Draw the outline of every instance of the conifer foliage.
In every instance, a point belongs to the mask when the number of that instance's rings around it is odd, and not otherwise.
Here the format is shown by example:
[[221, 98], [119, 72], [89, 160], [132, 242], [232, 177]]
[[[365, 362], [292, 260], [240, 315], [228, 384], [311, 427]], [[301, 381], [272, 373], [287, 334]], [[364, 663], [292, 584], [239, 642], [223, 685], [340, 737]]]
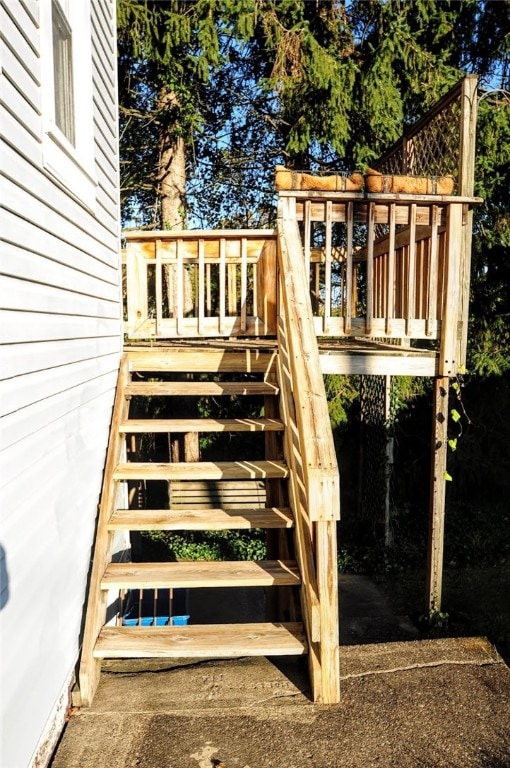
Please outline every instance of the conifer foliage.
[[[176, 220], [184, 221], [184, 209], [200, 197], [202, 223], [216, 224], [254, 210], [254, 184], [267, 194], [271, 172], [276, 160], [297, 167], [351, 167], [367, 164], [466, 72], [480, 73], [482, 87], [508, 87], [509, 1], [432, 0], [218, 0], [119, 0], [118, 6], [123, 214], [126, 221], [136, 213], [143, 224], [165, 225], [161, 201], [168, 193], [164, 182], [176, 155], [182, 167], [177, 175]], [[260, 195], [261, 219], [269, 217]], [[238, 199], [242, 210], [235, 210]]]

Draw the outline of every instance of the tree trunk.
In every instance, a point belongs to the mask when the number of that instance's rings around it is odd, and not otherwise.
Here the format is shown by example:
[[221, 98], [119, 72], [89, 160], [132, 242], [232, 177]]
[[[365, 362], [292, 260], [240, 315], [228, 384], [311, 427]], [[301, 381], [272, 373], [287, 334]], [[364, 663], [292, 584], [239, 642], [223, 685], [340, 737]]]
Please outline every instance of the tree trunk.
[[[163, 112], [161, 122], [159, 164], [159, 189], [162, 230], [185, 229], [186, 223], [185, 187], [186, 183], [186, 160], [184, 139], [175, 130], [178, 120], [179, 106], [176, 95], [172, 92], [162, 88], [159, 98], [159, 108]], [[197, 433], [187, 433], [182, 435], [169, 436], [171, 461], [200, 461], [199, 437]], [[168, 312], [170, 317], [175, 314], [177, 306], [177, 289], [176, 268], [166, 265], [164, 269], [164, 278], [167, 290]], [[183, 280], [183, 306], [185, 315], [192, 311], [193, 305], [191, 275], [184, 269]], [[195, 403], [187, 398], [181, 398], [179, 405], [180, 416], [194, 417], [196, 408]]]
[[[176, 127], [179, 119], [179, 104], [174, 93], [163, 88], [160, 93], [158, 103], [161, 117], [160, 121], [158, 185], [160, 204], [160, 229], [169, 230], [186, 228], [186, 162], [185, 143], [182, 136], [177, 135]], [[167, 292], [168, 316], [171, 317], [175, 315], [177, 304], [177, 289], [176, 268], [164, 267], [164, 278]], [[183, 276], [183, 287], [184, 291], [183, 304], [184, 316], [193, 310], [193, 299], [191, 277], [186, 269]]]
[[163, 88], [159, 94], [158, 106], [162, 117], [160, 123], [160, 138], [159, 171], [158, 175], [161, 210], [161, 229], [184, 229], [186, 224], [185, 209], [186, 164], [185, 159], [185, 146], [184, 139], [175, 132], [176, 124], [178, 120], [179, 106], [175, 93]]

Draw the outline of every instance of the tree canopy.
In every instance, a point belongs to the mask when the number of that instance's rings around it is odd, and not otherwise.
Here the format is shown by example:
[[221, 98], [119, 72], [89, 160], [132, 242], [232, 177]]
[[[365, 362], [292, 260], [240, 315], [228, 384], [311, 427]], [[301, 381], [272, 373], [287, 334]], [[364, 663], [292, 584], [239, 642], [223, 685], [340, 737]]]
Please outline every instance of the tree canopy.
[[[246, 209], [242, 200], [252, 201], [254, 186], [260, 189], [261, 219], [269, 216], [264, 200], [274, 164], [282, 161], [291, 166], [350, 168], [370, 163], [464, 73], [477, 72], [484, 88], [507, 88], [509, 77], [509, 3], [472, 0], [350, 0], [166, 0], [118, 0], [120, 113], [121, 117], [122, 186], [125, 220], [137, 211], [142, 224], [158, 223], [161, 135], [184, 141], [188, 193], [185, 201], [202, 222], [205, 216], [192, 205], [199, 189], [211, 189], [211, 200], [206, 199], [207, 220], [212, 226], [230, 216], [237, 221]], [[161, 101], [162, 90], [172, 95]]]

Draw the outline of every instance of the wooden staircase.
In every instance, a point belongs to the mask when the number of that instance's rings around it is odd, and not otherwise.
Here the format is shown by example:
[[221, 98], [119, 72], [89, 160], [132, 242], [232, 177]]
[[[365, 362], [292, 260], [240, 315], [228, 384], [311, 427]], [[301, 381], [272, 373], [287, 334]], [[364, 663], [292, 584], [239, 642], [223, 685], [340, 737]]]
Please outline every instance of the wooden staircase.
[[[253, 655], [302, 655], [308, 651], [307, 636], [300, 615], [298, 588], [303, 585], [300, 568], [292, 556], [294, 519], [287, 491], [289, 468], [283, 457], [284, 424], [279, 415], [276, 350], [221, 351], [217, 349], [169, 347], [125, 352], [121, 365], [99, 518], [80, 673], [80, 702], [83, 707], [91, 703], [99, 678], [101, 660], [106, 658], [149, 657], [229, 657]], [[121, 608], [117, 608], [114, 620], [106, 623], [107, 605], [130, 590], [192, 589], [199, 587], [261, 587], [290, 589], [290, 598], [284, 601], [288, 621], [276, 620], [258, 623], [175, 626], [124, 626]], [[199, 531], [266, 528], [272, 559], [261, 561], [111, 562], [113, 537], [120, 531]], [[141, 435], [188, 432], [262, 433], [265, 458], [242, 456], [239, 460], [184, 462], [141, 461], [139, 448]], [[261, 416], [245, 418], [179, 418], [180, 396], [192, 397], [259, 398]], [[137, 489], [155, 481], [166, 481], [171, 488], [169, 508], [136, 508]], [[175, 412], [176, 418], [137, 418], [133, 413], [142, 398], [170, 398], [166, 411]], [[272, 608], [283, 600], [267, 600]], [[124, 502], [134, 499], [135, 507]]]
[[[167, 333], [159, 347], [126, 347], [120, 369], [107, 456], [90, 581], [76, 704], [90, 706], [98, 684], [102, 659], [129, 657], [223, 657], [253, 655], [306, 655], [313, 699], [326, 704], [339, 701], [337, 552], [336, 529], [340, 506], [338, 470], [298, 224], [291, 209], [282, 208], [277, 232], [143, 233], [133, 241], [128, 262], [129, 333]], [[253, 528], [266, 529], [267, 561], [112, 562], [115, 537], [142, 531], [215, 531]], [[154, 590], [191, 590], [204, 587], [266, 588], [266, 622], [201, 625], [193, 615], [187, 626], [164, 625], [141, 614], [135, 622], [126, 616], [124, 597]], [[177, 442], [175, 435], [207, 435], [212, 432], [229, 434], [233, 451], [217, 460], [182, 461], [183, 456], [167, 449], [166, 456], [143, 455], [143, 436]], [[182, 301], [178, 302], [176, 319], [163, 313], [163, 270], [166, 264], [177, 270], [177, 285], [182, 289], [185, 273], [195, 278], [198, 324], [183, 315]], [[156, 318], [149, 318], [149, 304], [144, 296], [148, 275], [148, 261], [155, 256]], [[219, 409], [220, 418], [212, 418], [210, 409], [186, 410], [186, 404], [207, 398], [235, 406], [234, 410]], [[140, 503], [141, 492], [159, 485], [167, 490], [163, 500]], [[219, 279], [218, 318], [209, 317], [215, 306], [211, 298], [214, 273]], [[166, 405], [159, 408], [160, 418], [148, 418], [147, 398]], [[235, 338], [220, 340], [228, 326]], [[257, 409], [239, 407], [256, 399]], [[257, 333], [265, 338], [247, 340]]]

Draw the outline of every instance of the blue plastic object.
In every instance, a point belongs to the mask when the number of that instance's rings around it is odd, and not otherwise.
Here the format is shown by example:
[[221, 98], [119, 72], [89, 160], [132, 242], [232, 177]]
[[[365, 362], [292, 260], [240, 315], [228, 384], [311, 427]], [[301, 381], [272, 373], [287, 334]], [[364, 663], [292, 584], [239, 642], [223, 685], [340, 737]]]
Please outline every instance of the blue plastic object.
[[187, 625], [190, 617], [189, 615], [183, 615], [179, 616], [174, 616], [170, 618], [169, 616], [143, 617], [139, 620], [138, 618], [123, 618], [123, 625], [126, 626], [139, 626], [137, 625], [146, 626], [164, 626], [169, 624], [176, 626], [182, 626]]
[[171, 624], [175, 626], [183, 626], [188, 624], [188, 621], [190, 617], [189, 615], [184, 615], [180, 616], [175, 616], [171, 617]]

